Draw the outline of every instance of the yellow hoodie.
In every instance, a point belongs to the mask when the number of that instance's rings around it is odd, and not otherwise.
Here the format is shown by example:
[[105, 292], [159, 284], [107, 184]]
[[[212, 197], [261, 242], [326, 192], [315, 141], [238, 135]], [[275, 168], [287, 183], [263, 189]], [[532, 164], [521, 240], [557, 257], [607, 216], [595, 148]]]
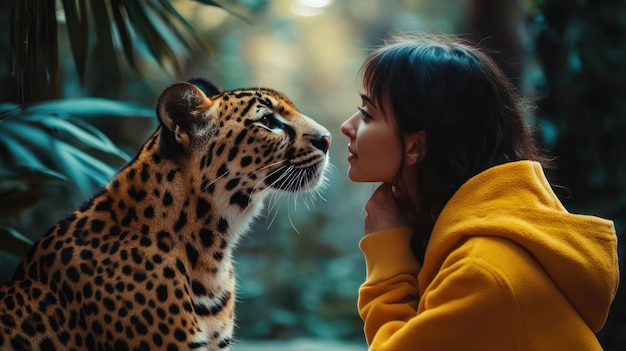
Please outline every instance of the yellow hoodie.
[[521, 350], [602, 350], [595, 334], [604, 324], [618, 285], [617, 241], [613, 223], [600, 218], [568, 213], [549, 186], [540, 164], [529, 161], [518, 161], [491, 168], [472, 178], [460, 188], [445, 206], [436, 223], [426, 250], [422, 268], [410, 250], [411, 228], [397, 228], [368, 234], [359, 242], [367, 263], [367, 278], [359, 291], [359, 310], [370, 351], [387, 350], [399, 351], [494, 350], [500, 351]]

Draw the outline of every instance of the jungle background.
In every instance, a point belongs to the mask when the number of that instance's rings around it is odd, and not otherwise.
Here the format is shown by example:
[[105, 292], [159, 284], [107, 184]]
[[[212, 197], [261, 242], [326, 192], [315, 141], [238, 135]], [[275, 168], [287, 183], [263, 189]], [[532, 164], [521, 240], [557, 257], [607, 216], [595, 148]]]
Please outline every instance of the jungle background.
[[[0, 282], [8, 281], [21, 256], [51, 226], [109, 180], [136, 152], [157, 124], [154, 111], [159, 93], [173, 82], [204, 76], [224, 89], [265, 86], [285, 92], [301, 111], [326, 125], [334, 136], [331, 152], [332, 170], [323, 200], [302, 204], [299, 197], [285, 197], [257, 221], [236, 252], [239, 291], [235, 350], [276, 350], [275, 340], [290, 349], [313, 350], [317, 342], [325, 342], [323, 348], [366, 350], [356, 309], [356, 294], [366, 269], [357, 243], [362, 235], [363, 205], [376, 185], [351, 183], [346, 175], [346, 140], [338, 126], [355, 111], [361, 87], [358, 70], [369, 49], [380, 44], [392, 30], [458, 34], [492, 49], [494, 57], [524, 95], [535, 99], [539, 107], [529, 123], [536, 128], [543, 148], [554, 157], [556, 167], [550, 175], [569, 211], [598, 215], [614, 221], [620, 241], [620, 265], [624, 273], [624, 227], [626, 212], [626, 0], [250, 0], [198, 1], [64, 0], [60, 1], [4, 0], [0, 4]], [[626, 295], [621, 287], [599, 339], [606, 351], [626, 349]]]

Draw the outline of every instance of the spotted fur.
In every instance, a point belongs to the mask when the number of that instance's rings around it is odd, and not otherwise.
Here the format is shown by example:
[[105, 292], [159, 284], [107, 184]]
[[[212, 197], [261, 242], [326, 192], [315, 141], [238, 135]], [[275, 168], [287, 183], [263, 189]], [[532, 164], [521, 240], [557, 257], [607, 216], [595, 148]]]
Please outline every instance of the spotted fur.
[[0, 288], [0, 350], [228, 350], [233, 336], [235, 296], [235, 276], [231, 256], [234, 246], [261, 207], [268, 190], [297, 192], [315, 189], [324, 177], [331, 135], [324, 127], [300, 113], [284, 95], [269, 89], [249, 89], [224, 92], [209, 98], [193, 84], [179, 83], [167, 88], [160, 97], [157, 109], [160, 126], [145, 143], [136, 157], [105, 187], [36, 242], [16, 272], [13, 280]]

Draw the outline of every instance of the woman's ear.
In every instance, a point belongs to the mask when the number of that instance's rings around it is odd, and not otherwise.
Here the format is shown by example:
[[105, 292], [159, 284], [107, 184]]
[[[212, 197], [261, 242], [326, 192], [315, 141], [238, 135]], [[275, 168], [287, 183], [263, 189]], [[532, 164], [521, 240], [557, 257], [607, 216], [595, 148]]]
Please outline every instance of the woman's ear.
[[424, 157], [427, 151], [427, 147], [426, 132], [422, 130], [414, 133], [404, 133], [405, 151], [405, 161], [407, 165], [411, 166], [415, 165], [421, 161]]

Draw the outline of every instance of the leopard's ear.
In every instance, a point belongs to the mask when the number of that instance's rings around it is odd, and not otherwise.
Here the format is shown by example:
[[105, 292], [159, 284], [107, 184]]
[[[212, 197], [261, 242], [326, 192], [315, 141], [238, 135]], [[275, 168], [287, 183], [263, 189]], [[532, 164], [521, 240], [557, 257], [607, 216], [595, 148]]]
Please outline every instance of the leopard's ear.
[[157, 114], [162, 127], [161, 136], [163, 147], [183, 151], [188, 150], [193, 141], [206, 135], [212, 128], [213, 121], [208, 115], [208, 111], [212, 104], [212, 102], [202, 91], [192, 84], [185, 82], [174, 84], [164, 90], [159, 99], [157, 109]]
[[197, 78], [193, 78], [186, 81], [194, 85], [198, 88], [203, 91], [203, 92], [206, 96], [210, 98], [221, 93], [222, 92], [220, 88], [212, 82], [204, 78], [198, 77]]

